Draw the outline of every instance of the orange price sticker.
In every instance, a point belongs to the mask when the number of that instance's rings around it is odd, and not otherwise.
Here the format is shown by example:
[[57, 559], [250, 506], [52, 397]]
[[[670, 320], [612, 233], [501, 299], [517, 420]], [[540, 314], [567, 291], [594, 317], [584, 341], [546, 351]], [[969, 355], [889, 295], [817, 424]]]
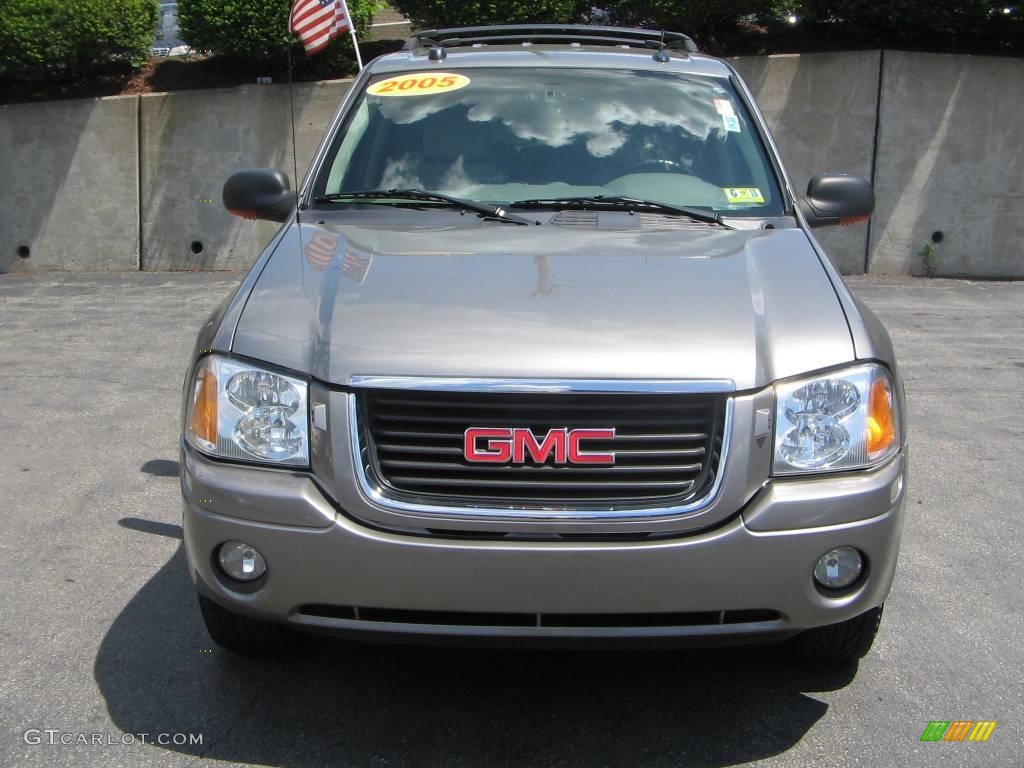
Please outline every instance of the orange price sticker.
[[470, 84], [470, 79], [462, 75], [450, 73], [439, 72], [437, 73], [422, 73], [406, 74], [393, 77], [380, 81], [372, 85], [366, 90], [369, 95], [389, 97], [420, 96], [443, 93], [460, 89]]

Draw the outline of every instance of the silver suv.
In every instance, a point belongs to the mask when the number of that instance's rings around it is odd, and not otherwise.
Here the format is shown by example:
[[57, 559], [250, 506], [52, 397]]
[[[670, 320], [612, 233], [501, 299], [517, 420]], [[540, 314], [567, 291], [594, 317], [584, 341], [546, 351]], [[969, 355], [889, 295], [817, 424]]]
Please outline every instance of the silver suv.
[[700, 54], [685, 35], [606, 27], [520, 26], [427, 31], [365, 68], [339, 106], [297, 193], [284, 173], [268, 169], [241, 170], [224, 184], [224, 204], [234, 214], [283, 224], [252, 269], [201, 329], [185, 384], [181, 468], [186, 550], [203, 617], [215, 642], [240, 652], [278, 649], [298, 628], [376, 639], [473, 640], [505, 644], [714, 644], [785, 639], [811, 659], [848, 662], [869, 650], [894, 576], [904, 508], [906, 459], [903, 391], [888, 335], [875, 316], [851, 295], [810, 230], [867, 219], [874, 195], [864, 179], [839, 174], [815, 176], [802, 198], [795, 194], [761, 114], [740, 77], [727, 62]]

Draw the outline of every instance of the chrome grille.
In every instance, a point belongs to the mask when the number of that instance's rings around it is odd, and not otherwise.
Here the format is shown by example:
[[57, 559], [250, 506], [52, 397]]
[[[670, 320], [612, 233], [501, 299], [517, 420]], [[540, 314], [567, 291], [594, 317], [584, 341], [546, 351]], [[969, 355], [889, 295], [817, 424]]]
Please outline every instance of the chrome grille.
[[[454, 392], [366, 389], [357, 394], [363, 460], [368, 475], [373, 476], [389, 495], [423, 498], [436, 502], [468, 503], [589, 505], [610, 503], [630, 506], [688, 502], [705, 494], [714, 481], [722, 439], [725, 397], [715, 394], [563, 394]], [[615, 465], [558, 465], [536, 462], [527, 453], [524, 465], [470, 463], [464, 458], [463, 436], [470, 427], [527, 427], [539, 438], [552, 429], [615, 428], [615, 438], [588, 440], [587, 452], [615, 452]]]

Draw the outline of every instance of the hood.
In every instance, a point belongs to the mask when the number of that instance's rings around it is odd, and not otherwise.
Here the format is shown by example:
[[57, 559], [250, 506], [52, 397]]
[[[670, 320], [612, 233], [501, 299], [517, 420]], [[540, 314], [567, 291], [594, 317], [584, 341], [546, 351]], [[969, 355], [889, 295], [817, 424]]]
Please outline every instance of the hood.
[[713, 228], [679, 231], [581, 231], [566, 227], [493, 225], [462, 228], [395, 230], [305, 225], [290, 227], [257, 281], [236, 327], [232, 349], [237, 353], [301, 371], [327, 382], [344, 386], [352, 375], [616, 379], [731, 379], [740, 390], [760, 387], [778, 379], [855, 359], [846, 319], [834, 290], [805, 233], [798, 229], [735, 231]]

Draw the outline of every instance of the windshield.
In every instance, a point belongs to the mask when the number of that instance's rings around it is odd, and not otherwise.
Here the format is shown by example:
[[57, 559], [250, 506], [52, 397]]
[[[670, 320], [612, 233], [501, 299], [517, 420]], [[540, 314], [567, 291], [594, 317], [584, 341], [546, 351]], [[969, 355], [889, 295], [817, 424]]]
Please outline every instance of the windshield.
[[522, 200], [601, 196], [641, 198], [679, 206], [707, 208], [731, 216], [776, 216], [784, 213], [779, 188], [749, 115], [728, 79], [670, 73], [586, 69], [504, 68], [412, 73], [375, 78], [351, 111], [314, 183], [313, 197], [369, 190], [416, 189], [506, 206]]

